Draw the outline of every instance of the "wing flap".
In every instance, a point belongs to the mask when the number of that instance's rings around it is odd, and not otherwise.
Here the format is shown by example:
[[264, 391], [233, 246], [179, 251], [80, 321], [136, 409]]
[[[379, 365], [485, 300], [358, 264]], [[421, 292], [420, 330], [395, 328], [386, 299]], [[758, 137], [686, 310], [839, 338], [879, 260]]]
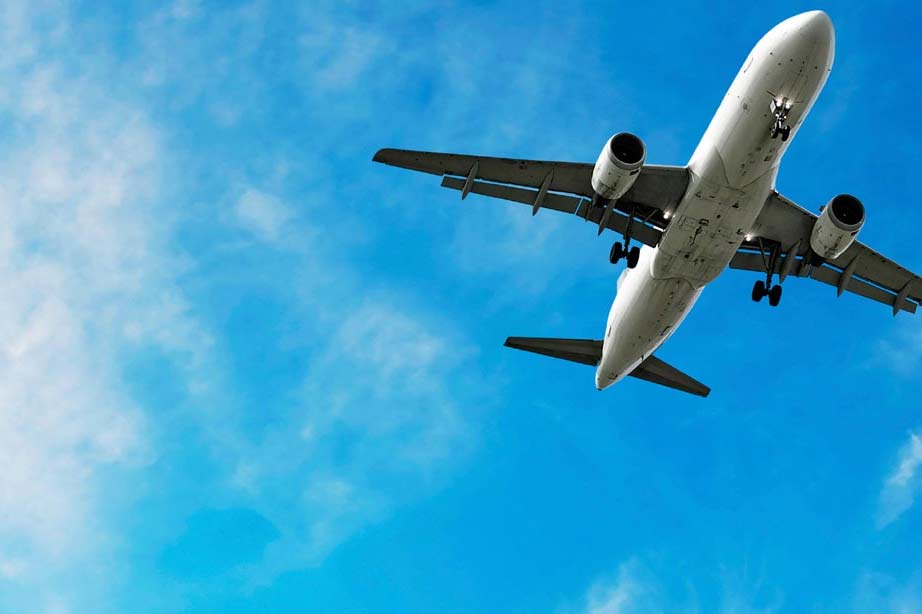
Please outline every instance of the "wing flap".
[[[898, 297], [897, 293], [892, 292], [858, 278], [857, 274], [852, 276], [847, 281], [842, 290], [844, 290], [875, 301], [888, 306], [893, 306]], [[805, 264], [801, 258], [792, 267], [791, 275], [808, 277], [829, 285], [838, 289], [844, 272], [830, 266], [811, 267]], [[738, 252], [731, 261], [730, 268], [764, 273], [765, 269], [761, 255], [747, 252]], [[910, 313], [915, 313], [917, 306], [915, 302], [903, 298], [899, 308]], [[782, 269], [784, 261], [780, 258], [775, 267], [776, 274]]]
[[[475, 181], [468, 186], [471, 193], [517, 202], [533, 206], [539, 195], [539, 190], [479, 181]], [[548, 192], [542, 200], [541, 207], [578, 215], [596, 224], [602, 219], [603, 208], [591, 208], [586, 215], [586, 208], [590, 206], [590, 201], [582, 198]], [[653, 227], [635, 221], [631, 229], [631, 237], [652, 248], [657, 245], [662, 233]], [[628, 216], [613, 210], [606, 224], [607, 227], [621, 234], [626, 232], [629, 220]], [[446, 188], [463, 191], [468, 184], [466, 180], [458, 177], [444, 176], [441, 185]]]

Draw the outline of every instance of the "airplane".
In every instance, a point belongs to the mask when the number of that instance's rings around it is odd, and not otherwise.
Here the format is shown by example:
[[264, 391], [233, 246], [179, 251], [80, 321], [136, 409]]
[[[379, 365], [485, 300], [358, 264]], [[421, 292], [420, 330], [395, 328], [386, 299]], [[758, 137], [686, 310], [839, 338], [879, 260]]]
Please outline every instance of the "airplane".
[[832, 197], [816, 216], [774, 190], [780, 162], [826, 81], [833, 65], [835, 33], [827, 13], [816, 10], [793, 16], [771, 29], [750, 52], [686, 166], [646, 165], [646, 146], [638, 136], [623, 131], [608, 139], [595, 164], [511, 159], [381, 148], [372, 158], [376, 162], [442, 176], [441, 186], [459, 191], [463, 200], [471, 193], [530, 205], [533, 215], [546, 208], [573, 214], [597, 225], [598, 235], [608, 228], [623, 236], [610, 249], [611, 264], [625, 260], [602, 340], [509, 337], [506, 346], [596, 367], [595, 384], [599, 391], [630, 376], [706, 398], [710, 388], [653, 355], [679, 327], [707, 285], [728, 267], [764, 274], [752, 287], [752, 301], [766, 299], [773, 308], [781, 302], [783, 281], [790, 276], [812, 279], [835, 287], [838, 297], [847, 291], [890, 306], [895, 316], [901, 311], [914, 313], [922, 300], [922, 278], [856, 240], [865, 220], [865, 207], [859, 199], [846, 193]]

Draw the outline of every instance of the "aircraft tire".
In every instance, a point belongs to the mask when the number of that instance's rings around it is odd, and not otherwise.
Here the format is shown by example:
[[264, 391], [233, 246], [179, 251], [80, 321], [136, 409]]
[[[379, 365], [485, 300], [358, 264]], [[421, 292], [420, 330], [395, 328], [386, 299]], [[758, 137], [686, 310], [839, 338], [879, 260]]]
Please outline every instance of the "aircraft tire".
[[635, 246], [628, 252], [627, 257], [627, 264], [628, 268], [632, 269], [636, 267], [639, 261], [640, 253], [640, 247]]
[[782, 286], [778, 285], [774, 285], [768, 292], [769, 302], [770, 306], [777, 307], [780, 303], [782, 295]]

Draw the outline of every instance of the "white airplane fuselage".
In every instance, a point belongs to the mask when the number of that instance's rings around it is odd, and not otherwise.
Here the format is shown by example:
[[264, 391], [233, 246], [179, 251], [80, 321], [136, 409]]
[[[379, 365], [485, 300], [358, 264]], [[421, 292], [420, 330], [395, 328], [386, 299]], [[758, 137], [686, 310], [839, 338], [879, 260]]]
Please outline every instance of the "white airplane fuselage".
[[[781, 159], [826, 81], [834, 57], [834, 31], [828, 16], [819, 10], [795, 16], [774, 27], [756, 45], [738, 73], [689, 162], [690, 179], [686, 194], [672, 213], [670, 223], [656, 248], [643, 247], [637, 267], [623, 271], [608, 318], [601, 360], [596, 372], [596, 386], [600, 390], [623, 379], [672, 335], [694, 305], [706, 284], [714, 280], [728, 265], [754, 223], [774, 187]], [[791, 133], [787, 141], [770, 136], [774, 118], [770, 105], [774, 99], [792, 102], [786, 121]]]

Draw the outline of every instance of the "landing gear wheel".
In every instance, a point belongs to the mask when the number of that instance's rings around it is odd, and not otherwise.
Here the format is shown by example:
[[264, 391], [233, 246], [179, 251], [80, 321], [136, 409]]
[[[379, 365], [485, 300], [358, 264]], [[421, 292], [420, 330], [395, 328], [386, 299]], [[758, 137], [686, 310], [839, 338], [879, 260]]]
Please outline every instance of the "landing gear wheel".
[[770, 133], [771, 139], [775, 139], [778, 135], [780, 132], [780, 127], [776, 124], [772, 126]]
[[767, 293], [766, 289], [765, 282], [761, 280], [755, 282], [752, 292], [752, 300], [755, 302], [759, 302], [765, 297]]
[[781, 139], [783, 142], [788, 140], [788, 139], [790, 135], [790, 126], [784, 126], [781, 130], [780, 135], [781, 133]]
[[617, 264], [625, 254], [621, 243], [614, 243], [611, 249], [610, 254], [610, 262], [613, 264]]
[[776, 285], [769, 290], [768, 294], [769, 302], [770, 306], [775, 307], [779, 305], [782, 295], [782, 286]]
[[631, 248], [627, 255], [627, 268], [634, 269], [637, 265], [639, 261], [640, 253], [640, 248], [636, 246]]

